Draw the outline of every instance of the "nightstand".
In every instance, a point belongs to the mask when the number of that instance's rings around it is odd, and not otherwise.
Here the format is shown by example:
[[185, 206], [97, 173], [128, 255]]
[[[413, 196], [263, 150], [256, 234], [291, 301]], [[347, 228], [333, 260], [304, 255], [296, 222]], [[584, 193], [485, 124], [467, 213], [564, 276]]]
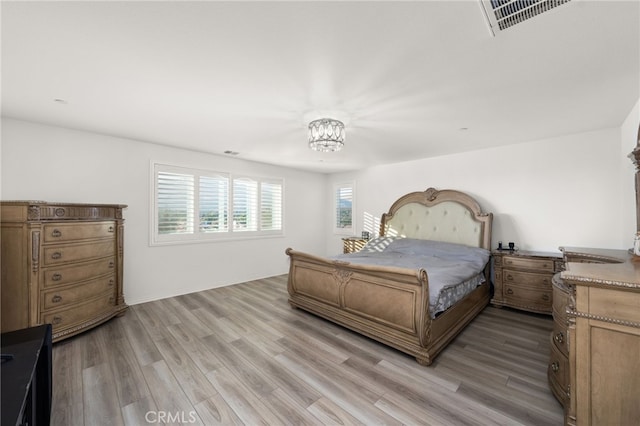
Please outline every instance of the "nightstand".
[[360, 238], [354, 237], [349, 237], [345, 238], [342, 238], [343, 244], [343, 253], [353, 253], [361, 250], [368, 241], [368, 240]]
[[505, 306], [537, 313], [552, 314], [553, 293], [552, 288], [552, 278], [554, 274], [563, 270], [563, 261], [561, 253], [551, 253], [545, 252], [496, 250], [492, 252], [494, 271], [494, 293], [491, 303], [496, 306]]

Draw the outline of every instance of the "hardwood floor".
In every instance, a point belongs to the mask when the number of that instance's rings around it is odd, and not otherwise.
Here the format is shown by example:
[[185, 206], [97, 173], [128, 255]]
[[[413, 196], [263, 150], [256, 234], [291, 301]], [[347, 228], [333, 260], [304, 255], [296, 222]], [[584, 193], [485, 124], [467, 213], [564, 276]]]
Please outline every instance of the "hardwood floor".
[[546, 374], [552, 318], [488, 306], [428, 367], [419, 365], [413, 358], [305, 312], [291, 308], [287, 303], [286, 276], [280, 276], [132, 306], [125, 315], [83, 334], [53, 345], [54, 379], [52, 425], [238, 424], [253, 425], [389, 424], [394, 425], [562, 425], [562, 408], [549, 391]]

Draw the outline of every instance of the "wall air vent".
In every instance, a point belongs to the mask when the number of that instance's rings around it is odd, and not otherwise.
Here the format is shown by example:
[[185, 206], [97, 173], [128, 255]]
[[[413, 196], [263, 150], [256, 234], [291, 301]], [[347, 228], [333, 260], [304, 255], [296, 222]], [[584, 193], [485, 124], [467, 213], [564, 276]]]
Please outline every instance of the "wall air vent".
[[508, 28], [570, 1], [572, 0], [480, 0], [481, 6], [492, 34], [493, 35]]

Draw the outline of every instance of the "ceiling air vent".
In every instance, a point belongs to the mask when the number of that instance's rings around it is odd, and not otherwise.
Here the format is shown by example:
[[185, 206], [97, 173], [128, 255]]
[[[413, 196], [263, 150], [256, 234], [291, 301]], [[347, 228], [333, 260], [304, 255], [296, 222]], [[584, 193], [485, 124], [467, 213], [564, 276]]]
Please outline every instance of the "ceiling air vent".
[[570, 1], [571, 0], [480, 0], [480, 3], [492, 34], [506, 29]]

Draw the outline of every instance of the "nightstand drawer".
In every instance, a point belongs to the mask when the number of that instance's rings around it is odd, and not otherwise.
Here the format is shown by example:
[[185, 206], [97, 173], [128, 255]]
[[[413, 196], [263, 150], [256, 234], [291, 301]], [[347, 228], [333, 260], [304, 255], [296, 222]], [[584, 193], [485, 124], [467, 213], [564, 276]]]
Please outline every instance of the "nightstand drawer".
[[531, 269], [531, 270], [540, 271], [554, 272], [555, 267], [553, 260], [541, 259], [524, 258], [512, 256], [504, 256], [502, 260], [502, 266], [506, 268]]
[[503, 287], [503, 296], [508, 304], [528, 308], [533, 308], [550, 312], [552, 305], [552, 294], [551, 289], [543, 290], [537, 287], [529, 287], [518, 284], [512, 285], [505, 283]]
[[551, 285], [552, 275], [535, 273], [516, 271], [505, 269], [502, 272], [502, 280], [505, 285], [516, 283], [518, 283], [526, 286], [537, 287], [543, 290], [547, 290], [551, 291]]

